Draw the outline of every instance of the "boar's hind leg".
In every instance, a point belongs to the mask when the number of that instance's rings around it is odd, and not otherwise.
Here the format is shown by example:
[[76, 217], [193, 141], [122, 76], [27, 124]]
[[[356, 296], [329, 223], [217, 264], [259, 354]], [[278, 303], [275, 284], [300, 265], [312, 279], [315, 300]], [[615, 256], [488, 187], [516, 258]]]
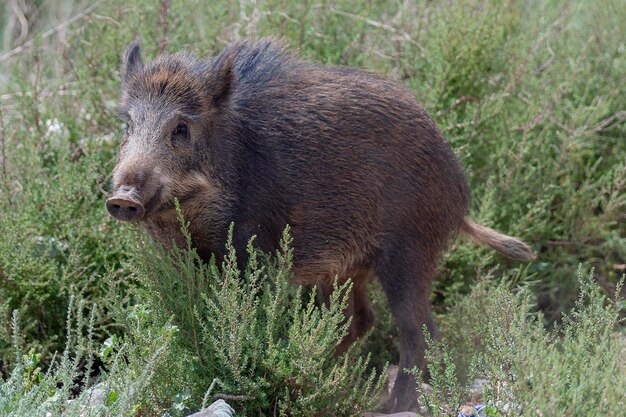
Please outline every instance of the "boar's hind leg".
[[432, 335], [435, 330], [429, 300], [430, 282], [434, 273], [434, 262], [419, 256], [419, 250], [408, 247], [404, 247], [382, 252], [376, 261], [375, 269], [387, 298], [399, 332], [400, 352], [399, 372], [394, 387], [392, 395], [386, 407], [392, 412], [415, 410], [417, 406], [417, 397], [415, 377], [402, 371], [405, 369], [411, 369], [416, 366], [425, 370], [424, 352], [425, 348], [425, 340], [423, 332], [424, 324]]

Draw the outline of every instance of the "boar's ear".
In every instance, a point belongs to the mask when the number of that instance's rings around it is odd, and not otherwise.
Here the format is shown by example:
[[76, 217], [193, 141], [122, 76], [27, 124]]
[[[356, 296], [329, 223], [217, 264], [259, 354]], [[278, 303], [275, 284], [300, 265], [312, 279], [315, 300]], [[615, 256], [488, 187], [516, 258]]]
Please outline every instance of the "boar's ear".
[[234, 76], [233, 72], [234, 62], [234, 54], [233, 54], [226, 51], [222, 53], [211, 62], [209, 66], [209, 94], [211, 95], [213, 104], [219, 107], [223, 103], [224, 103], [232, 92], [234, 87]]
[[124, 61], [122, 71], [122, 75], [124, 80], [126, 80], [134, 73], [143, 68], [143, 63], [141, 55], [141, 50], [138, 42], [134, 41], [128, 47], [124, 56]]

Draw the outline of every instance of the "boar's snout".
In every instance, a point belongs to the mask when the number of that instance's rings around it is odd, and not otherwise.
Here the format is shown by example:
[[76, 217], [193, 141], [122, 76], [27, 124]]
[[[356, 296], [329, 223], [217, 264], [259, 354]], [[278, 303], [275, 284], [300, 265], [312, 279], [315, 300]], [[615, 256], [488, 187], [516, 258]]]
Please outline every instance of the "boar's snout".
[[114, 193], [110, 198], [106, 200], [106, 206], [107, 210], [111, 216], [118, 220], [125, 221], [138, 221], [144, 216], [145, 210], [143, 204], [138, 199], [136, 189], [133, 187], [122, 187]]

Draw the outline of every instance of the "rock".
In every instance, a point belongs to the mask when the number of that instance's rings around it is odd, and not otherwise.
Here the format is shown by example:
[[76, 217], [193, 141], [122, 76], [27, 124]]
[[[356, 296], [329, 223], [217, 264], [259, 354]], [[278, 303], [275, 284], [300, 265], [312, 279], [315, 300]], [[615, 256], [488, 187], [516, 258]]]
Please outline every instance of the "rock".
[[187, 417], [231, 417], [235, 416], [235, 412], [223, 399], [219, 399], [205, 409], [193, 414]]
[[476, 403], [480, 402], [482, 398], [483, 392], [483, 388], [486, 382], [488, 382], [484, 379], [476, 378], [473, 382], [472, 387], [471, 385], [470, 392], [471, 402]]
[[95, 408], [105, 404], [108, 397], [109, 393], [106, 387], [103, 383], [98, 383], [87, 390], [82, 397], [84, 401], [81, 407], [81, 413], [86, 410]]
[[396, 365], [392, 365], [387, 368], [387, 374], [388, 382], [386, 387], [381, 396], [380, 403], [381, 404], [385, 403], [390, 397], [394, 387], [397, 376], [400, 368]]
[[476, 405], [467, 404], [459, 408], [461, 409], [459, 411], [458, 417], [486, 417], [486, 407], [484, 404], [480, 404]]

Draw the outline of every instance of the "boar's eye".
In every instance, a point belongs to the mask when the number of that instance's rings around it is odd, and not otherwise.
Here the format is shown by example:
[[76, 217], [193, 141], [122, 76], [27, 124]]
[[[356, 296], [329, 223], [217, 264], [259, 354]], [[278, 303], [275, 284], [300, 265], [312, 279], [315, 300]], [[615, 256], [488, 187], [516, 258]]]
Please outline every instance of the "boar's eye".
[[182, 123], [176, 127], [172, 133], [173, 140], [174, 139], [178, 138], [187, 139], [188, 137], [188, 129], [186, 124]]
[[129, 136], [133, 133], [133, 129], [131, 123], [129, 122], [125, 122], [123, 125], [123, 137], [127, 137]]

